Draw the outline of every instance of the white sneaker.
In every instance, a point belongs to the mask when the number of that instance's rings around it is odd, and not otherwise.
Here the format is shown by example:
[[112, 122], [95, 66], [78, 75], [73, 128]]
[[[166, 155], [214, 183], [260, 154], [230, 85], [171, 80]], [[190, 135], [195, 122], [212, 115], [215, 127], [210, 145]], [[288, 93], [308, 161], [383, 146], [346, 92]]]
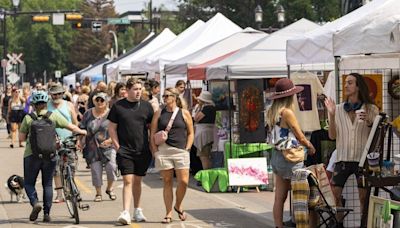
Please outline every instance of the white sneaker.
[[134, 220], [137, 222], [145, 222], [147, 220], [145, 216], [144, 216], [141, 208], [135, 208], [134, 211]]
[[118, 218], [118, 222], [122, 224], [122, 225], [126, 225], [131, 224], [131, 220], [130, 215], [128, 211], [124, 210], [125, 211], [121, 212], [119, 217]]

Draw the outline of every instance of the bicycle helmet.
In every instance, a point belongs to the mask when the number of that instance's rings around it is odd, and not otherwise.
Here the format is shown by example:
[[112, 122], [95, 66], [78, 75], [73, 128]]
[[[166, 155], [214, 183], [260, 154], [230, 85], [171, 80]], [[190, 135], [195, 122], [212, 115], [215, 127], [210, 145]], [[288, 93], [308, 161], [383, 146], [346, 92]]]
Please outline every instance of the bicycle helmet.
[[46, 103], [48, 102], [49, 98], [47, 93], [43, 91], [35, 91], [37, 92], [33, 92], [32, 96], [31, 101], [33, 104], [36, 104], [41, 102]]

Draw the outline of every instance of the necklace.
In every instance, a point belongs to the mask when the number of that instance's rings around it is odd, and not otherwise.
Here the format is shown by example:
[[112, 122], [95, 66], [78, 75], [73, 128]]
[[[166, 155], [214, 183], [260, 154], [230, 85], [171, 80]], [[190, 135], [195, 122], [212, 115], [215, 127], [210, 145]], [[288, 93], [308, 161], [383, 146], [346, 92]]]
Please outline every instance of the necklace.
[[130, 110], [134, 112], [138, 110], [140, 107], [140, 99], [137, 103], [136, 107], [130, 108]]

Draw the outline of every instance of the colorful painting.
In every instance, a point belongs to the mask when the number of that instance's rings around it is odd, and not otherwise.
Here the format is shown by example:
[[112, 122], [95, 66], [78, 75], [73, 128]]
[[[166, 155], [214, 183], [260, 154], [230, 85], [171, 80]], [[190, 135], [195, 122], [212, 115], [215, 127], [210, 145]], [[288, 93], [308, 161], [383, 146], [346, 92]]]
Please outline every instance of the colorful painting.
[[[375, 104], [379, 109], [381, 112], [383, 109], [383, 75], [381, 74], [363, 74], [364, 78], [365, 81], [369, 89], [369, 93], [371, 98], [375, 103]], [[342, 75], [342, 95], [343, 99], [345, 97], [344, 90], [344, 85], [345, 79], [348, 75]]]
[[255, 80], [254, 79], [250, 80], [238, 80], [237, 85], [239, 104], [239, 121], [240, 143], [246, 143], [263, 142], [265, 139], [264, 116], [263, 89], [263, 80], [259, 79]]
[[265, 185], [269, 183], [268, 177], [267, 164], [267, 160], [264, 156], [260, 158], [248, 158], [228, 159], [227, 163], [228, 163], [229, 186], [250, 186]]
[[[209, 83], [210, 87], [210, 93], [212, 94], [212, 98], [216, 106], [216, 110], [228, 110], [229, 108], [229, 102], [228, 104], [229, 96], [229, 88], [228, 81], [213, 81]], [[231, 107], [233, 106], [233, 102], [231, 97]], [[231, 89], [232, 91], [232, 86]]]

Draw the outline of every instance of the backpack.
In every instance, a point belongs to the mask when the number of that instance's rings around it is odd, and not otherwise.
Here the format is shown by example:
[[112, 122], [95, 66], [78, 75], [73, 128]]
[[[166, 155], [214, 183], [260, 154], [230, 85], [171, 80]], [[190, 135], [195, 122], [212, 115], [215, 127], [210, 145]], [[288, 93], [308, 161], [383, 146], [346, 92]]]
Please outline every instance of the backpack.
[[57, 147], [56, 146], [56, 127], [54, 123], [49, 119], [52, 113], [48, 111], [40, 120], [34, 113], [30, 113], [29, 115], [33, 120], [31, 124], [30, 131], [30, 136], [29, 136], [32, 153], [35, 156], [41, 159], [50, 160], [55, 156]]

